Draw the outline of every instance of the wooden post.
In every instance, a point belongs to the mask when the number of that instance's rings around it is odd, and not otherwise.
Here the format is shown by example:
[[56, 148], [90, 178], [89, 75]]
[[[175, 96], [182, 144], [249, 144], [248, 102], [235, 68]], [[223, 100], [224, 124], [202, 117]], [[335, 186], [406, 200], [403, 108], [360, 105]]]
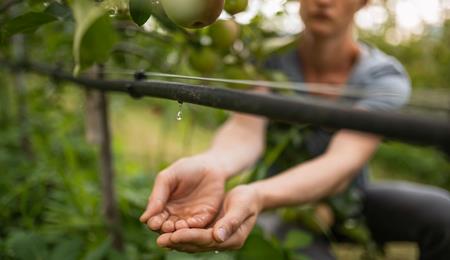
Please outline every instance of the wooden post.
[[[17, 124], [19, 131], [20, 145], [22, 150], [28, 159], [32, 160], [34, 158], [32, 146], [29, 134], [28, 106], [26, 97], [27, 89], [23, 71], [16, 71], [13, 77], [15, 87], [17, 107]], [[24, 35], [15, 35], [12, 39], [12, 47], [13, 57], [18, 60], [22, 60], [26, 57], [25, 48], [25, 42]]]
[[[108, 99], [105, 91], [91, 90], [86, 91], [86, 119], [86, 128], [88, 141], [99, 146], [100, 172], [100, 176], [102, 196], [102, 210], [108, 227], [108, 231], [112, 241], [113, 247], [117, 250], [122, 252], [123, 246], [123, 241], [122, 237], [120, 215], [117, 206], [114, 183], [114, 175], [113, 158], [111, 144], [111, 136], [109, 123], [108, 104]], [[103, 78], [101, 66], [97, 66], [93, 72], [93, 77], [99, 79]]]

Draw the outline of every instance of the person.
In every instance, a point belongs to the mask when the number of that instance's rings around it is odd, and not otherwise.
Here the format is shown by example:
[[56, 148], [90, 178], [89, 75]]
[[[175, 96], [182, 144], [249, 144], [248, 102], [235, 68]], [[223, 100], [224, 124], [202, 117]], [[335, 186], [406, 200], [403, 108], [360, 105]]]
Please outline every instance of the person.
[[[346, 129], [332, 130], [319, 127], [306, 138], [305, 144], [313, 158], [263, 180], [238, 186], [225, 194], [225, 182], [231, 177], [254, 165], [265, 151], [265, 140], [269, 123], [265, 118], [244, 114], [234, 113], [217, 132], [210, 148], [202, 153], [178, 160], [158, 174], [146, 209], [140, 218], [150, 229], [161, 233], [157, 240], [159, 246], [189, 252], [237, 249], [241, 247], [263, 211], [286, 206], [310, 203], [342, 192], [352, 185], [359, 186], [364, 195], [363, 212], [374, 239], [381, 243], [389, 241], [414, 241], [418, 243], [421, 259], [450, 259], [450, 197], [447, 191], [422, 185], [403, 183], [368, 183], [367, 178], [367, 163], [377, 149], [382, 137], [375, 135]], [[294, 51], [270, 58], [268, 67], [280, 69], [293, 81], [332, 84], [338, 88], [361, 89], [367, 91], [375, 89], [384, 95], [370, 96], [353, 101], [352, 106], [356, 109], [372, 111], [389, 111], [398, 109], [407, 102], [410, 91], [410, 82], [403, 68], [395, 59], [368, 45], [354, 40], [353, 19], [357, 11], [368, 3], [364, 0], [300, 0], [300, 14], [306, 29], [300, 34], [298, 47]]]

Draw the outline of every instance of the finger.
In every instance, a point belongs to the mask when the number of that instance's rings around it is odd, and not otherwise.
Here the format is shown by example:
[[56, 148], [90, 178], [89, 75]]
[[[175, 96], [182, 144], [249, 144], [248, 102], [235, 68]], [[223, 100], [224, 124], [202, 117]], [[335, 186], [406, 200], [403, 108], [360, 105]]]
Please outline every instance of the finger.
[[170, 235], [171, 237], [172, 233], [165, 233], [163, 234], [162, 234], [158, 237], [156, 242], [159, 247], [168, 247], [173, 243], [170, 240]]
[[215, 240], [220, 243], [226, 241], [243, 223], [247, 219], [252, 215], [250, 210], [246, 206], [240, 205], [235, 205], [232, 203], [226, 207], [229, 208], [224, 212], [224, 216], [218, 220], [214, 226], [214, 230], [213, 235]]
[[175, 224], [175, 229], [177, 230], [182, 229], [189, 228], [189, 227], [188, 223], [184, 220], [178, 220]]
[[186, 244], [182, 244], [178, 245], [179, 244], [172, 246], [166, 248], [168, 248], [179, 251], [189, 253], [195, 253], [211, 251], [214, 249], [199, 247], [194, 245]]
[[158, 213], [162, 211], [169, 197], [170, 193], [172, 189], [173, 183], [172, 179], [168, 173], [168, 171], [162, 171], [158, 176], [153, 187], [153, 190], [149, 198], [148, 203], [146, 209], [140, 218], [140, 221], [144, 223], [148, 221], [149, 218]]
[[212, 215], [205, 213], [203, 214], [199, 214], [194, 216], [187, 219], [187, 223], [190, 228], [203, 228], [207, 225], [208, 225], [212, 218]]
[[162, 225], [161, 227], [161, 231], [165, 232], [163, 233], [168, 233], [176, 231], [175, 230], [175, 224], [179, 219], [179, 218], [175, 216], [170, 216]]
[[165, 247], [186, 252], [200, 252], [216, 250], [236, 250], [241, 248], [244, 244], [256, 221], [256, 215], [245, 220], [240, 227], [240, 232], [234, 232], [224, 243], [218, 243], [213, 237], [212, 228], [206, 229], [188, 229], [178, 230], [173, 233], [170, 233], [170, 236], [165, 236], [161, 238], [161, 243], [163, 243]]
[[179, 244], [169, 247], [168, 248], [179, 251], [190, 253], [194, 253], [205, 252], [215, 250], [211, 248], [206, 248], [193, 245], [189, 244]]
[[218, 248], [216, 249], [223, 250], [237, 250], [241, 248], [245, 243], [247, 239], [249, 234], [253, 228], [256, 222], [256, 216], [253, 216], [248, 218], [243, 222], [239, 228], [239, 232], [234, 232], [225, 242], [221, 243], [218, 244]]
[[169, 213], [167, 211], [163, 211], [163, 212], [157, 215], [152, 217], [148, 220], [147, 225], [151, 230], [155, 231], [160, 230], [162, 225], [168, 218], [169, 217]]
[[[196, 244], [183, 243], [177, 244], [179, 243], [173, 243], [171, 240], [172, 235], [173, 237], [173, 233], [167, 233], [160, 235], [157, 239], [157, 244], [159, 247], [168, 248], [180, 251], [192, 253], [197, 252], [211, 251], [212, 249], [208, 247], [195, 245]], [[212, 239], [210, 240], [214, 242]]]
[[170, 237], [171, 246], [180, 245], [190, 245], [204, 247], [210, 247], [215, 246], [216, 242], [213, 238], [212, 232], [212, 228], [206, 229], [191, 228], [189, 229], [183, 229], [175, 231]]

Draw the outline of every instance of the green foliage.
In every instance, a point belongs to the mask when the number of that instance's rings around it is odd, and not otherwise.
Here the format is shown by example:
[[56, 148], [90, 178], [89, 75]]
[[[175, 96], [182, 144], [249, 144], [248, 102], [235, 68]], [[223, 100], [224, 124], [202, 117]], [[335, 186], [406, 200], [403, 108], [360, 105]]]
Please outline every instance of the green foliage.
[[25, 14], [24, 14], [14, 18], [8, 21], [1, 26], [1, 40], [4, 41], [13, 35], [19, 33], [32, 33], [36, 30], [41, 26], [54, 21], [58, 19], [53, 15], [41, 12], [30, 12]]
[[450, 77], [448, 71], [450, 67], [450, 50], [448, 47], [450, 43], [450, 20], [446, 20], [442, 27], [438, 28], [429, 26], [422, 36], [414, 38], [399, 44], [391, 44], [386, 41], [384, 34], [378, 34], [363, 32], [360, 33], [362, 39], [376, 46], [385, 52], [397, 58], [404, 65], [410, 76], [414, 87], [421, 88], [450, 89]]
[[7, 246], [11, 251], [13, 256], [17, 257], [17, 259], [25, 260], [30, 259], [48, 259], [48, 252], [46, 247], [45, 242], [41, 236], [35, 234], [29, 233], [19, 232], [15, 232], [8, 238]]
[[74, 74], [78, 75], [80, 71], [89, 67], [96, 63], [102, 63], [106, 62], [117, 39], [115, 31], [112, 27], [110, 19], [107, 15], [105, 10], [90, 3], [90, 1], [84, 0], [74, 1], [73, 10], [76, 23], [76, 29], [74, 39], [73, 55], [74, 55], [76, 67], [75, 66]]
[[286, 248], [294, 250], [307, 247], [308, 246], [312, 243], [312, 238], [309, 234], [299, 230], [294, 230], [289, 232], [284, 243], [284, 245]]
[[384, 178], [410, 180], [417, 182], [440, 186], [450, 191], [450, 166], [447, 155], [432, 148], [416, 147], [411, 145], [393, 142], [382, 144], [372, 163], [372, 167], [375, 173], [378, 178]]
[[152, 11], [151, 5], [149, 0], [130, 0], [129, 3], [129, 10], [131, 17], [135, 23], [139, 26], [141, 26], [150, 18]]
[[55, 260], [61, 259], [74, 260], [79, 259], [81, 255], [83, 247], [83, 242], [81, 238], [77, 237], [73, 238], [71, 238], [67, 239], [56, 245], [51, 254], [51, 255], [50, 259]]
[[[35, 259], [283, 259], [306, 259], [296, 249], [308, 247], [313, 237], [308, 233], [294, 231], [288, 234], [286, 241], [280, 242], [257, 230], [253, 231], [242, 250], [235, 252], [208, 253], [191, 255], [159, 249], [156, 245], [157, 234], [150, 232], [137, 221], [145, 205], [153, 180], [152, 174], [172, 162], [163, 157], [139, 160], [137, 155], [125, 154], [126, 143], [121, 132], [115, 135], [114, 148], [117, 173], [116, 187], [125, 243], [124, 252], [113, 250], [101, 212], [100, 189], [96, 148], [86, 143], [84, 134], [83, 93], [56, 82], [33, 76], [24, 76], [27, 88], [22, 100], [13, 86], [18, 74], [0, 70], [0, 86], [0, 104], [0, 167], [3, 173], [0, 182], [0, 258]], [[106, 68], [119, 70], [142, 69], [149, 71], [243, 79], [286, 79], [283, 75], [264, 71], [262, 64], [266, 57], [296, 46], [296, 37], [283, 35], [262, 27], [265, 17], [259, 13], [249, 24], [240, 24], [240, 37], [221, 51], [214, 49], [211, 39], [215, 35], [208, 30], [187, 31], [176, 26], [155, 1], [125, 0], [92, 1], [88, 0], [58, 1], [30, 0], [16, 6], [13, 12], [0, 14], [2, 41], [0, 46], [1, 58], [10, 58], [15, 47], [11, 44], [10, 36], [25, 33], [26, 55], [34, 60], [60, 65], [63, 69], [81, 72], [96, 64], [105, 64]], [[415, 87], [449, 88], [450, 44], [450, 21], [437, 32], [429, 27], [422, 37], [396, 45], [386, 43], [384, 34], [362, 34], [361, 38], [372, 43], [401, 60], [410, 74]], [[390, 142], [382, 144], [371, 165], [378, 178], [398, 178], [427, 183], [450, 189], [450, 166], [445, 155], [433, 149]], [[181, 126], [174, 121], [179, 104], [156, 100], [130, 101], [124, 97], [112, 96], [112, 112], [139, 110], [154, 114], [161, 122], [161, 133], [149, 132], [148, 135], [158, 135], [160, 154], [169, 153], [171, 140], [166, 136], [167, 130], [179, 127], [185, 135], [181, 150], [188, 146], [192, 133], [200, 128], [212, 131], [227, 118], [226, 112], [198, 107], [184, 107], [185, 117], [182, 121], [193, 120]], [[304, 140], [299, 132], [308, 126], [291, 127], [271, 125], [267, 152], [255, 169], [242, 179], [235, 179], [231, 186], [239, 182], [260, 180], [271, 171], [285, 169], [310, 158], [305, 153], [299, 152]], [[359, 220], [351, 218], [359, 209], [359, 195], [350, 191], [330, 200], [338, 219], [342, 221], [341, 232], [355, 241], [370, 247], [370, 235]], [[312, 205], [301, 209], [287, 210], [284, 215], [309, 227], [317, 232], [326, 232], [315, 219]], [[24, 135], [29, 138], [33, 152], [31, 156], [25, 152], [21, 140]], [[19, 122], [18, 111], [23, 105], [27, 106], [26, 125]], [[148, 30], [138, 27], [130, 21], [129, 13], [136, 24], [141, 25], [151, 16]], [[123, 78], [128, 75], [117, 74], [111, 76]], [[188, 81], [199, 85], [203, 82]], [[142, 124], [149, 119], [142, 117]]]
[[237, 257], [238, 260], [250, 259], [254, 260], [259, 259], [284, 259], [285, 257], [284, 252], [281, 246], [266, 239], [261, 232], [256, 229], [249, 236], [241, 250], [238, 252]]

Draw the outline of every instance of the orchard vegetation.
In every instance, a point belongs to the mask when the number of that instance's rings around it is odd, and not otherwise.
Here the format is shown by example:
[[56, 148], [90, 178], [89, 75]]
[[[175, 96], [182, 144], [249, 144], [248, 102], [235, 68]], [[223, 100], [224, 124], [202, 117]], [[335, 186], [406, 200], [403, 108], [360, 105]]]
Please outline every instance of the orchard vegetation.
[[[278, 210], [286, 221], [299, 221], [308, 227], [308, 231], [292, 230], [285, 241], [280, 241], [256, 228], [240, 251], [190, 255], [158, 248], [155, 242], [157, 234], [151, 232], [137, 220], [145, 207], [155, 174], [178, 158], [207, 149], [215, 129], [226, 120], [228, 112], [186, 104], [182, 106], [183, 120], [175, 120], [180, 107], [177, 102], [155, 99], [134, 100], [124, 95], [107, 94], [111, 140], [112, 156], [109, 162], [113, 167], [115, 200], [110, 206], [118, 212], [113, 218], [104, 212], [105, 204], [100, 167], [102, 145], [98, 139], [95, 104], [97, 92], [85, 90], [70, 84], [18, 70], [13, 71], [2, 65], [2, 61], [18, 61], [26, 59], [54, 66], [77, 75], [98, 76], [121, 79], [132, 79], [135, 70], [207, 77], [277, 81], [287, 79], [281, 72], [265, 70], [263, 65], [267, 57], [295, 46], [295, 35], [277, 29], [263, 12], [258, 12], [246, 23], [236, 18], [248, 9], [251, 0], [183, 0], [3, 0], [0, 4], [0, 172], [0, 259], [307, 259], [293, 249], [309, 246], [313, 234], [324, 234], [332, 240], [320, 204]], [[434, 89], [448, 94], [450, 90], [450, 19], [444, 21], [442, 26], [425, 25], [422, 33], [395, 44], [386, 40], [386, 35], [396, 26], [393, 11], [383, 4], [389, 15], [387, 21], [375, 31], [357, 31], [360, 39], [375, 45], [399, 59], [409, 71], [415, 90]], [[399, 179], [430, 184], [450, 190], [450, 165], [445, 154], [435, 149], [385, 140], [370, 165], [375, 179]], [[288, 152], [303, 139], [296, 129], [307, 126], [296, 126], [271, 132], [266, 153], [256, 167], [231, 180], [228, 186], [264, 177], [269, 168], [281, 158], [295, 158], [297, 163], [306, 158]], [[373, 244], [363, 222], [352, 214], [358, 210], [358, 195], [350, 191], [330, 200], [343, 233], [369, 257], [376, 257], [381, 253]], [[245, 89], [246, 85], [216, 86]], [[275, 17], [283, 17], [286, 13], [281, 11]], [[282, 1], [284, 6], [294, 1]], [[188, 83], [203, 83], [197, 80]]]

